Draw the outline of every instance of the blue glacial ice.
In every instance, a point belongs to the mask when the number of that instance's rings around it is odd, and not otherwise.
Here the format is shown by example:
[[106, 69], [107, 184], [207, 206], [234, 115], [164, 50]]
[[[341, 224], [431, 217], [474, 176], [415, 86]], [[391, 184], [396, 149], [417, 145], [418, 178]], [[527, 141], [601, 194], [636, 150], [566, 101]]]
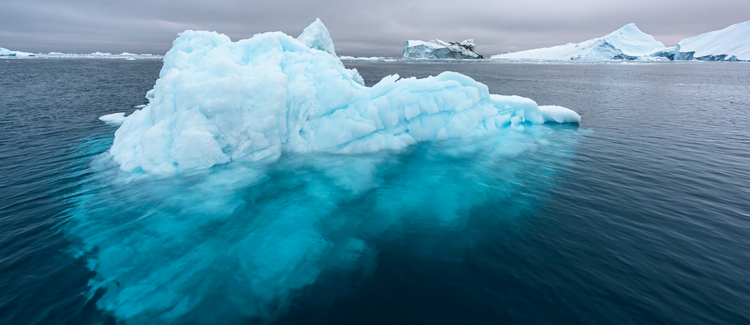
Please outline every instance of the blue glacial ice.
[[330, 51], [310, 48], [305, 44], [328, 44], [329, 37], [317, 20], [310, 35], [327, 39], [303, 42], [281, 33], [264, 33], [235, 43], [218, 33], [183, 31], [165, 57], [164, 66], [153, 90], [147, 94], [150, 104], [125, 118], [109, 151], [93, 160], [79, 193], [70, 197], [73, 206], [64, 230], [96, 276], [91, 281], [91, 295], [100, 309], [127, 324], [225, 324], [272, 321], [285, 314], [300, 299], [331, 300], [345, 295], [376, 269], [378, 256], [394, 250], [417, 258], [458, 261], [464, 251], [478, 245], [506, 221], [533, 212], [543, 201], [559, 168], [569, 168], [579, 132], [576, 124], [555, 124], [581, 120], [575, 112], [558, 106], [541, 106], [523, 97], [490, 95], [487, 87], [461, 74], [449, 72], [423, 79], [387, 77], [372, 87], [365, 87], [357, 71], [346, 69]]
[[231, 162], [274, 161], [284, 152], [368, 153], [386, 149], [399, 150], [422, 141], [443, 140], [461, 137], [482, 137], [508, 126], [522, 128], [525, 121], [535, 124], [560, 120], [576, 122], [580, 119], [575, 112], [562, 108], [543, 113], [534, 101], [523, 97], [491, 95], [486, 86], [464, 75], [450, 72], [423, 79], [408, 78], [399, 80], [399, 75], [388, 76], [372, 87], [366, 87], [356, 70], [346, 69], [334, 53], [332, 42], [324, 25], [318, 19], [300, 37], [305, 43], [280, 32], [260, 34], [234, 43], [226, 35], [201, 31], [185, 31], [174, 41], [172, 49], [165, 55], [163, 68], [153, 90], [148, 93], [149, 105], [129, 116], [117, 131], [111, 153], [125, 171], [140, 169], [150, 173], [171, 173], [182, 170], [202, 169]]

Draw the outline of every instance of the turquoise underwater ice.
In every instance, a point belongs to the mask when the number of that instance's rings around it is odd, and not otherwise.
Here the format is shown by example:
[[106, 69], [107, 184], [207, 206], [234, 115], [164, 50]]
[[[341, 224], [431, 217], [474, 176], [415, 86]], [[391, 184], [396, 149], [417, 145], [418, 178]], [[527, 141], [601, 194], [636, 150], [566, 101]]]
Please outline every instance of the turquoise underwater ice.
[[[97, 276], [91, 280], [91, 297], [99, 289], [98, 308], [129, 324], [232, 323], [249, 319], [270, 321], [287, 312], [296, 299], [309, 295], [344, 296], [377, 267], [378, 256], [395, 247], [414, 258], [460, 260], [462, 252], [479, 244], [504, 222], [532, 212], [544, 201], [558, 171], [569, 167], [580, 132], [575, 125], [543, 122], [577, 122], [581, 117], [564, 107], [541, 107], [525, 98], [490, 95], [486, 87], [462, 75], [450, 73], [431, 78], [398, 80], [391, 76], [372, 88], [364, 87], [356, 70], [347, 70], [326, 48], [330, 38], [309, 42], [324, 47], [320, 50], [280, 33], [266, 33], [235, 43], [216, 33], [185, 32], [174, 42], [154, 91], [149, 92], [150, 105], [127, 117], [115, 135], [111, 150], [93, 160], [89, 178], [71, 200], [75, 205], [63, 229]], [[237, 62], [246, 63], [247, 70], [236, 71]], [[322, 23], [310, 31], [322, 33]]]

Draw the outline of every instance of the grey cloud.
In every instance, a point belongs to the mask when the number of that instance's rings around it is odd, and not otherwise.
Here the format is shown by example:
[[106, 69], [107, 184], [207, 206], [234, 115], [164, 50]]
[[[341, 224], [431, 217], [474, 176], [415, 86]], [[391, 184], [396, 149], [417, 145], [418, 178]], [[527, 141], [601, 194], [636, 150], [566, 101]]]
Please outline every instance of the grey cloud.
[[114, 52], [165, 53], [178, 32], [187, 29], [212, 30], [227, 34], [234, 40], [250, 37], [255, 33], [280, 30], [296, 37], [308, 23], [319, 17], [329, 28], [340, 55], [400, 56], [405, 39], [431, 39], [458, 40], [476, 38], [478, 51], [484, 55], [581, 41], [606, 34], [630, 22], [635, 22], [643, 31], [653, 35], [669, 47], [681, 39], [750, 19], [750, 3], [746, 0], [727, 0], [712, 2], [700, 0], [626, 1], [606, 1], [584, 0], [565, 2], [548, 0], [514, 1], [489, 1], [473, 0], [457, 1], [435, 0], [330, 1], [312, 0], [250, 1], [228, 0], [215, 1], [177, 0], [151, 1], [113, 1], [69, 0], [64, 2], [47, 0], [16, 1], [2, 0], [0, 15], [0, 47], [33, 52]]

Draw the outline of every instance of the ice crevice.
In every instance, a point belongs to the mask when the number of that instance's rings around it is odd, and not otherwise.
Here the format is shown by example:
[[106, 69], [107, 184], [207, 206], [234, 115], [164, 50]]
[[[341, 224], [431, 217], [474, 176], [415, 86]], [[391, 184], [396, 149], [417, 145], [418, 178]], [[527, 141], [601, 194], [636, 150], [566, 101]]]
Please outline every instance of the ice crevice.
[[362, 153], [383, 150], [399, 150], [418, 142], [486, 135], [503, 126], [505, 115], [523, 116], [523, 123], [538, 124], [546, 122], [579, 122], [576, 112], [563, 108], [543, 110], [532, 100], [515, 96], [491, 95], [486, 86], [458, 73], [448, 72], [422, 79], [388, 76], [372, 87], [366, 87], [355, 69], [346, 69], [337, 56], [328, 31], [320, 20], [316, 20], [296, 39], [280, 32], [268, 32], [235, 42], [217, 32], [183, 31], [164, 58], [164, 64], [153, 90], [146, 95], [150, 104], [127, 117], [117, 131], [110, 153], [124, 171], [142, 170], [149, 173], [173, 173], [189, 169], [202, 169], [234, 161], [246, 162], [273, 161], [284, 152]]

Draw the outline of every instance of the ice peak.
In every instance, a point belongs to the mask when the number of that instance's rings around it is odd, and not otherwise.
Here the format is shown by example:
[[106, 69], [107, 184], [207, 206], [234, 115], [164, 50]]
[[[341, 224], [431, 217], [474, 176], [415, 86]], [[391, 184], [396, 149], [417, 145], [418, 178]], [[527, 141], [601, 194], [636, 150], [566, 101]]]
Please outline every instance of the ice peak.
[[643, 32], [637, 27], [635, 23], [629, 23], [617, 30], [601, 38], [615, 47], [621, 50], [624, 54], [632, 56], [639, 56], [651, 53], [666, 48], [663, 43], [659, 42], [651, 35]]
[[665, 49], [664, 44], [658, 41], [652, 36], [643, 32], [633, 23], [629, 23], [614, 31], [602, 37], [588, 40], [577, 44], [571, 43], [563, 45], [547, 48], [536, 49], [494, 56], [496, 58], [521, 59], [546, 60], [594, 60], [633, 59]]
[[604, 38], [610, 37], [618, 35], [646, 35], [651, 36], [649, 35], [644, 33], [637, 27], [635, 23], [629, 23], [609, 34], [603, 37]]
[[315, 18], [317, 19], [307, 27], [304, 30], [296, 39], [310, 48], [320, 50], [336, 56], [334, 45], [328, 30], [319, 18]]

